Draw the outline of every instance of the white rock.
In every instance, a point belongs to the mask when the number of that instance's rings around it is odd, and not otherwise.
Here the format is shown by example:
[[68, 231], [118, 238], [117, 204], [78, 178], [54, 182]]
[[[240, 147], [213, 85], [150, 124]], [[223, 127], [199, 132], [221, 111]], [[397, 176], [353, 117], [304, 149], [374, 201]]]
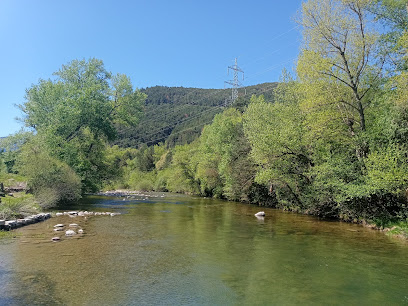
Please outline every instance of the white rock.
[[64, 224], [58, 224], [54, 225], [54, 228], [59, 228], [64, 227]]
[[53, 237], [52, 240], [54, 242], [60, 241], [62, 239], [59, 237]]
[[72, 236], [76, 234], [76, 232], [72, 230], [67, 230], [65, 233], [66, 236]]
[[69, 223], [69, 227], [78, 227], [78, 224], [74, 223], [70, 224]]
[[57, 231], [55, 232], [59, 231], [63, 231], [63, 228], [54, 228], [54, 231]]
[[65, 214], [63, 213], [56, 213], [56, 216], [63, 216]]
[[258, 217], [265, 216], [265, 212], [263, 211], [261, 211], [257, 213], [254, 215]]
[[80, 234], [82, 234], [84, 232], [83, 229], [79, 229], [78, 232]]

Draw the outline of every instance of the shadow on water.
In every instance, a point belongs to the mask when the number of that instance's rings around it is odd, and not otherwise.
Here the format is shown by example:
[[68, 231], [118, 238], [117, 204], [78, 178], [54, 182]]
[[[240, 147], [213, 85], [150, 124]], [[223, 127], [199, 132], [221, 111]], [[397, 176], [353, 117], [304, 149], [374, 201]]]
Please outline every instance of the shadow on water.
[[[322, 221], [311, 217], [267, 209], [265, 218], [256, 218], [257, 207], [237, 203], [175, 195], [153, 194], [130, 198], [90, 196], [73, 206], [60, 208], [64, 210], [79, 210], [121, 212], [119, 216], [58, 217], [20, 229], [12, 243], [0, 245], [0, 290], [6, 293], [0, 296], [0, 305], [52, 304], [79, 305], [189, 305], [318, 304], [379, 304], [396, 305], [408, 302], [406, 285], [408, 245], [379, 233], [357, 225]], [[84, 234], [71, 237], [52, 231], [55, 223], [74, 224], [84, 230]], [[61, 241], [53, 244], [51, 237], [60, 235]]]

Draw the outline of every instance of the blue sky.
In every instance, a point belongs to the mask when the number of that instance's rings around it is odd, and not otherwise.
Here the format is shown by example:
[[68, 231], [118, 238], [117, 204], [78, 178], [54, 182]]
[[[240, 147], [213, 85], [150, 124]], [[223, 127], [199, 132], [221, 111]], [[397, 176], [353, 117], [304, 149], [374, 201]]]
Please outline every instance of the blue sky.
[[238, 65], [246, 72], [243, 86], [278, 81], [283, 67], [291, 69], [298, 53], [301, 37], [293, 20], [302, 0], [224, 1], [136, 0], [132, 1], [112, 0], [0, 0], [0, 68], [0, 137], [16, 132], [23, 126], [13, 118], [22, 115], [14, 105], [24, 103], [25, 90], [41, 78], [47, 79], [64, 64], [72, 60], [95, 57], [104, 61], [106, 68], [114, 73], [124, 73], [130, 76], [135, 87], [142, 88], [158, 85], [209, 88], [224, 88], [224, 81], [233, 78], [227, 74], [227, 65], [233, 65], [234, 57], [238, 57]]

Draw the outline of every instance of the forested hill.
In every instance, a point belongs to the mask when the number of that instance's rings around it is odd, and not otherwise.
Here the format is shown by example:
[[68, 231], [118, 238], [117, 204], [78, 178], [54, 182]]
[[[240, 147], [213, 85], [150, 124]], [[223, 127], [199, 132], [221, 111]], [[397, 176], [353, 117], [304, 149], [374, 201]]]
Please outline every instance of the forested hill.
[[[144, 144], [150, 146], [161, 142], [165, 142], [170, 146], [177, 144], [184, 144], [192, 141], [199, 136], [204, 125], [210, 124], [215, 114], [220, 113], [224, 108], [226, 100], [231, 96], [231, 89], [209, 89], [156, 86], [140, 90], [148, 96], [145, 105], [145, 113], [139, 124], [133, 128], [125, 128], [119, 127], [119, 136], [116, 144], [122, 147], [139, 147]], [[238, 107], [241, 107], [249, 102], [251, 95], [264, 95], [268, 101], [273, 100], [273, 90], [278, 83], [264, 83], [258, 85], [250, 86], [239, 89], [239, 97], [236, 103]]]

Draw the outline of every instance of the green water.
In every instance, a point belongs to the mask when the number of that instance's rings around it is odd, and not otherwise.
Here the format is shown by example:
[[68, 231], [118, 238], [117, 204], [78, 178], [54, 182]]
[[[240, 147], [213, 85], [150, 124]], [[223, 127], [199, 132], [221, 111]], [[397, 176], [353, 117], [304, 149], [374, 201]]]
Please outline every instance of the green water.
[[[408, 244], [363, 227], [344, 223], [320, 221], [314, 218], [264, 208], [267, 215], [262, 221], [253, 216], [260, 208], [237, 203], [167, 194], [164, 198], [152, 197], [124, 201], [120, 198], [90, 197], [71, 209], [120, 212], [118, 216], [75, 217], [62, 216], [16, 230], [16, 238], [0, 240], [0, 305], [250, 305], [395, 305], [408, 304]], [[53, 226], [58, 223], [78, 223], [84, 230], [84, 234], [52, 243]]]

